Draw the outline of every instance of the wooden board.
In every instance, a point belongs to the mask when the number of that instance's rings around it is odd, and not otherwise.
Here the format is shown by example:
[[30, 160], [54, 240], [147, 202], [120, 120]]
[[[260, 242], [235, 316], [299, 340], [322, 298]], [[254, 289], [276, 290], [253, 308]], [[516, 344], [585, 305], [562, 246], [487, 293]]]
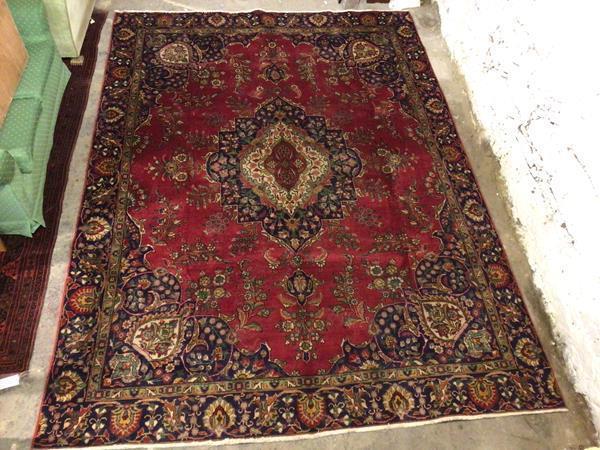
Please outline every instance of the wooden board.
[[0, 0], [0, 127], [1, 127], [7, 113], [10, 104], [18, 85], [23, 72], [26, 66], [28, 57], [27, 51], [15, 25], [5, 0]]

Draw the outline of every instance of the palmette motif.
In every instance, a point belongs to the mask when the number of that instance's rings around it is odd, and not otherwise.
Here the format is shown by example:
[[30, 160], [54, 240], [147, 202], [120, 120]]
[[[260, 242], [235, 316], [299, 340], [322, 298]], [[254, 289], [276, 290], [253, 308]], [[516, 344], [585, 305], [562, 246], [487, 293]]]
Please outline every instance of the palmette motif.
[[42, 447], [158, 442], [282, 435], [466, 415], [555, 408], [563, 405], [556, 382], [539, 343], [464, 154], [447, 107], [408, 13], [281, 14], [257, 12], [240, 14], [202, 13], [169, 14], [117, 13], [77, 238], [74, 247], [56, 352], [41, 413], [35, 445]]

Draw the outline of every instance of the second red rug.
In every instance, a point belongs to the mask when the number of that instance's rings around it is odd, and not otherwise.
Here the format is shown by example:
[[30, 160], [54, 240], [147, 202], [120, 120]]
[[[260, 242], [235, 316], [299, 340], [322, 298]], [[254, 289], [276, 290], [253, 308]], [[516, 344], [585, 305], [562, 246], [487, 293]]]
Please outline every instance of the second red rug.
[[54, 143], [48, 164], [44, 195], [44, 216], [46, 225], [37, 230], [32, 239], [19, 236], [1, 236], [8, 246], [8, 251], [0, 253], [0, 376], [27, 371], [34, 346], [40, 315], [42, 310], [51, 263], [52, 254], [58, 231], [64, 190], [67, 184], [68, 169], [87, 102], [89, 88], [95, 65], [98, 39], [106, 17], [105, 13], [94, 13], [94, 23], [89, 26], [81, 52], [85, 61], [82, 66], [70, 66], [71, 77], [64, 93], [54, 132]]

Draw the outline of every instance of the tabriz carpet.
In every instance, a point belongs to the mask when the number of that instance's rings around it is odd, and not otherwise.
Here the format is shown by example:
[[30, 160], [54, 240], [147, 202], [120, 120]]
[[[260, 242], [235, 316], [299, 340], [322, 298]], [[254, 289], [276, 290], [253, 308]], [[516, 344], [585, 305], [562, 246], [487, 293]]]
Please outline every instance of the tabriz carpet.
[[61, 211], [62, 199], [67, 180], [69, 164], [87, 101], [87, 95], [95, 64], [98, 39], [106, 14], [95, 13], [94, 17], [95, 23], [90, 26], [81, 51], [85, 58], [83, 66], [70, 66], [71, 76], [63, 97], [56, 125], [54, 142], [50, 157], [44, 195], [44, 215], [46, 226], [38, 230], [32, 239], [18, 236], [2, 236], [8, 247], [8, 251], [0, 254], [0, 375], [25, 371], [28, 368], [44, 298], [52, 253], [56, 239]]
[[483, 414], [550, 409], [563, 406], [557, 384], [539, 343], [457, 135], [446, 104], [408, 13], [329, 13], [290, 14], [254, 13], [120, 13], [116, 16], [102, 99], [54, 359], [35, 443], [39, 447], [279, 436], [364, 426]]

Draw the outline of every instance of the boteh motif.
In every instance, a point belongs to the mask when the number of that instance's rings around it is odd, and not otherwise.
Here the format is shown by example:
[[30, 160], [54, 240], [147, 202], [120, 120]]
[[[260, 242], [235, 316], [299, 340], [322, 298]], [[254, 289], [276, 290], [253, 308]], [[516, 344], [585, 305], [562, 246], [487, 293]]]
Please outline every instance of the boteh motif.
[[443, 342], [454, 343], [467, 326], [468, 322], [465, 314], [459, 306], [455, 304], [452, 298], [444, 298], [434, 297], [423, 299], [420, 303], [423, 322], [432, 339]]
[[368, 66], [378, 60], [381, 54], [381, 52], [377, 46], [370, 42], [365, 40], [355, 40], [349, 44], [349, 48], [350, 60], [351, 64], [362, 65]]
[[174, 42], [176, 43], [169, 44], [160, 49], [159, 54], [160, 59], [166, 64], [176, 66], [186, 66], [192, 62], [195, 56], [194, 57], [195, 50], [189, 45], [182, 42]]
[[285, 14], [255, 12], [247, 13], [117, 13], [102, 101], [68, 279], [57, 345], [34, 445], [40, 448], [275, 436], [470, 415], [551, 409], [563, 406], [558, 386], [539, 343], [457, 135], [447, 107], [408, 13]]
[[181, 322], [180, 318], [174, 317], [165, 317], [148, 320], [137, 326], [131, 335], [130, 340], [131, 346], [144, 356], [150, 361], [160, 360], [172, 356], [173, 352], [177, 350], [177, 345], [180, 341], [181, 327]]
[[203, 423], [207, 430], [214, 433], [219, 438], [226, 430], [235, 424], [236, 416], [235, 412], [230, 403], [220, 398], [210, 404], [205, 413], [203, 419]]
[[326, 403], [322, 397], [318, 394], [306, 394], [299, 399], [298, 410], [300, 420], [306, 425], [310, 427], [317, 426], [325, 416]]
[[142, 417], [142, 409], [141, 409], [135, 405], [123, 405], [115, 408], [111, 411], [109, 426], [109, 428], [113, 434], [121, 438], [124, 438], [132, 434], [137, 431]]

